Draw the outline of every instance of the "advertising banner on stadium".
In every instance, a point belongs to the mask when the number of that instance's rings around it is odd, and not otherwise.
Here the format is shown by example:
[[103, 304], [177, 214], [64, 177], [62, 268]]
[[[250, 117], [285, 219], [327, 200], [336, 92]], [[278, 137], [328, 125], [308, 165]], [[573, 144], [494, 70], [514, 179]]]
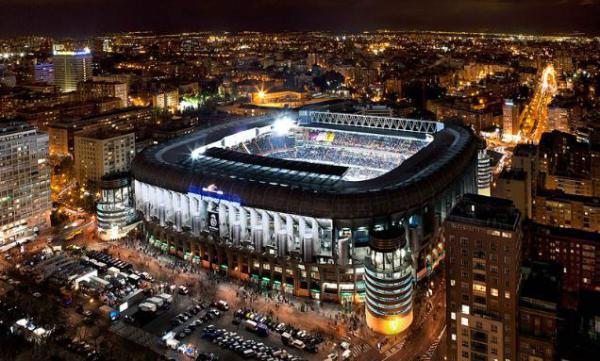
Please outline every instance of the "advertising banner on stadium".
[[209, 211], [208, 214], [208, 227], [210, 231], [218, 231], [219, 229], [219, 216], [218, 212]]

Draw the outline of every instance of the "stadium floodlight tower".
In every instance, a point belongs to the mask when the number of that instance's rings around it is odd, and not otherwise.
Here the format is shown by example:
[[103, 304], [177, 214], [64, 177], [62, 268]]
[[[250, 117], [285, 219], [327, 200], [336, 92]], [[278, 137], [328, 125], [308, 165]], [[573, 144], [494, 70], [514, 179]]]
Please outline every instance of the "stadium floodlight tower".
[[273, 124], [273, 131], [278, 135], [285, 135], [287, 134], [296, 127], [296, 123], [294, 120], [287, 116], [283, 116], [275, 120]]
[[378, 231], [373, 231], [365, 259], [366, 313], [367, 326], [379, 334], [390, 335], [397, 334], [407, 329], [411, 324], [413, 320], [412, 298], [413, 292], [413, 261], [411, 256], [405, 229], [401, 227]]

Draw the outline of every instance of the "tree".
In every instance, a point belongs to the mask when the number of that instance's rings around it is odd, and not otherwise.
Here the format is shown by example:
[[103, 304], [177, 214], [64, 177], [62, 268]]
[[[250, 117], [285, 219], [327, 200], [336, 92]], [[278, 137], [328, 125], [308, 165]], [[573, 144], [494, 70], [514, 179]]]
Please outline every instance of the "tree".
[[333, 71], [328, 71], [323, 74], [319, 76], [313, 77], [313, 83], [323, 91], [332, 90], [338, 89], [344, 82], [345, 79], [343, 75], [337, 72]]

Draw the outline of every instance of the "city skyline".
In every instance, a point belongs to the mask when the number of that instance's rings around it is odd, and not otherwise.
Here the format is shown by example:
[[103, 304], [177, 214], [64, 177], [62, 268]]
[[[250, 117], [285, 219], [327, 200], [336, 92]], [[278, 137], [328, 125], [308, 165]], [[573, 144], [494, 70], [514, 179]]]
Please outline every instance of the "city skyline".
[[0, 360], [181, 361], [575, 361], [596, 359], [600, 349], [600, 59], [600, 0], [382, 0], [280, 1], [186, 0], [0, 0]]
[[[94, 0], [83, 2], [72, 0], [49, 1], [45, 0], [24, 1], [18, 0], [4, 0], [4, 10], [0, 16], [0, 33], [8, 36], [38, 34], [57, 36], [82, 36], [125, 31], [146, 31], [169, 32], [192, 31], [320, 31], [353, 32], [382, 29], [399, 30], [494, 32], [544, 34], [585, 33], [592, 35], [600, 33], [600, 25], [595, 20], [600, 14], [600, 2], [593, 0], [555, 0], [549, 1], [529, 0], [525, 1], [505, 0], [464, 0], [451, 2], [439, 0], [405, 1], [378, 0], [372, 1], [363, 0], [318, 2], [313, 0], [303, 2], [262, 0], [245, 3], [233, 0], [196, 2], [185, 0], [177, 0], [166, 2], [151, 0], [144, 2], [143, 7], [138, 1]], [[31, 21], [23, 22], [24, 17]]]

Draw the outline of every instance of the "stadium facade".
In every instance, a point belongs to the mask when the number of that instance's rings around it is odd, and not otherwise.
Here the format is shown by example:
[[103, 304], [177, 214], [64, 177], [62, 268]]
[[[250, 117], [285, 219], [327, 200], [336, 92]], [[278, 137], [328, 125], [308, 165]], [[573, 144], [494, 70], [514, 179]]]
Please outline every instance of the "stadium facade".
[[144, 151], [135, 158], [132, 167], [136, 208], [143, 214], [145, 231], [149, 242], [167, 252], [204, 267], [288, 293], [348, 305], [366, 300], [368, 325], [377, 332], [391, 334], [405, 330], [412, 321], [413, 284], [433, 268], [443, 256], [444, 249], [439, 236], [439, 227], [449, 211], [463, 193], [477, 193], [477, 155], [481, 142], [470, 130], [461, 126], [409, 119], [306, 111], [279, 116], [245, 118], [203, 130]]

